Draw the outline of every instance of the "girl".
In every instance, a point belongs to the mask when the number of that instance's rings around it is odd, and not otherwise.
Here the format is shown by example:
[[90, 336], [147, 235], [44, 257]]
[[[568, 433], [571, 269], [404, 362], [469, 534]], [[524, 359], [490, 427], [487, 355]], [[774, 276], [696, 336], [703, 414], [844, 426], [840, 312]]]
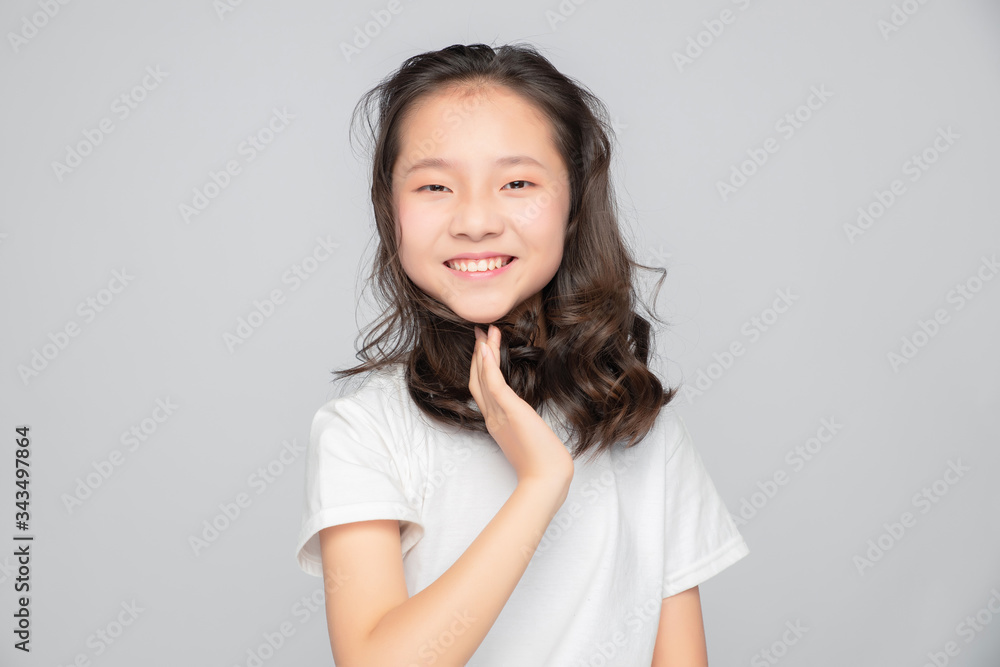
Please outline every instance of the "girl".
[[603, 104], [579, 84], [559, 72], [531, 46], [474, 44], [416, 55], [364, 96], [354, 114], [364, 111], [374, 144], [371, 194], [380, 244], [372, 276], [389, 304], [358, 356], [364, 362], [338, 375], [368, 374], [360, 385], [320, 407], [313, 421], [307, 458], [306, 499], [297, 557], [302, 570], [325, 579], [326, 610], [333, 657], [340, 667], [435, 665], [586, 667], [597, 665], [694, 667], [707, 665], [698, 585], [749, 553], [678, 416], [667, 406], [677, 389], [665, 390], [646, 364], [652, 340], [649, 322], [635, 312], [634, 261], [619, 232], [609, 171], [612, 136]]

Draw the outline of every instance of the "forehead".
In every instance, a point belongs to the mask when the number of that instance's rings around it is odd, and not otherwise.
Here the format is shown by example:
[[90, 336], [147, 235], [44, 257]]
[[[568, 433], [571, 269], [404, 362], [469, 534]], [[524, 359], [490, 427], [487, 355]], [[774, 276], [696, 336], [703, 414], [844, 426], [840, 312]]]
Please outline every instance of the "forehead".
[[492, 162], [495, 157], [485, 152], [502, 151], [504, 155], [514, 154], [532, 158], [521, 162], [530, 163], [533, 158], [544, 164], [562, 161], [555, 142], [555, 130], [549, 118], [535, 103], [506, 87], [493, 85], [485, 87], [454, 86], [426, 94], [415, 101], [399, 120], [400, 152], [394, 170], [409, 172], [416, 163], [431, 164], [442, 161], [454, 164], [463, 160], [449, 160], [449, 154], [479, 156]]
[[514, 112], [531, 117], [534, 122], [545, 126], [550, 122], [541, 107], [528, 97], [509, 87], [499, 84], [454, 83], [427, 92], [417, 97], [411, 104], [405, 115], [407, 121], [415, 115], [428, 112], [447, 115], [452, 121], [456, 114], [462, 119], [484, 112]]

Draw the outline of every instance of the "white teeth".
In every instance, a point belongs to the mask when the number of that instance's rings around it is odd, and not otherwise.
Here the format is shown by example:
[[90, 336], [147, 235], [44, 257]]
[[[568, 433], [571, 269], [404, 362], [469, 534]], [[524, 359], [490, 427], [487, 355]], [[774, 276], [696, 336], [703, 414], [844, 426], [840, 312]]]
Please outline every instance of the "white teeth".
[[449, 262], [448, 266], [453, 269], [465, 272], [472, 272], [492, 270], [499, 268], [505, 265], [504, 258], [500, 257], [476, 260], [462, 260]]

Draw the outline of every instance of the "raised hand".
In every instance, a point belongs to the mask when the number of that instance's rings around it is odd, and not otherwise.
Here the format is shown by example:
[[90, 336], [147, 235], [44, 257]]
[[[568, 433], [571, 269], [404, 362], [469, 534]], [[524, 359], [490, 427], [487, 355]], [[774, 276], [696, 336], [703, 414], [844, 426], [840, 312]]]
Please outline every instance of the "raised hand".
[[501, 336], [498, 328], [490, 324], [488, 335], [475, 326], [476, 341], [470, 371], [469, 389], [484, 418], [487, 429], [515, 470], [519, 483], [529, 480], [559, 485], [564, 484], [567, 490], [574, 471], [573, 459], [565, 445], [532, 407], [511, 389], [504, 378], [499, 366]]

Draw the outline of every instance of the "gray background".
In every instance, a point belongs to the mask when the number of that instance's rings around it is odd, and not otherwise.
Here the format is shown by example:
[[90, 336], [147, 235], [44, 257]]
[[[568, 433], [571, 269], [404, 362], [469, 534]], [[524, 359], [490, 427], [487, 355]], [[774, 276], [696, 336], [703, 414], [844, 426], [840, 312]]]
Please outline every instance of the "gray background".
[[[555, 3], [401, 0], [400, 10], [349, 62], [341, 50], [387, 3], [243, 2], [222, 13], [210, 0], [150, 3], [69, 2], [49, 19], [36, 0], [3, 3], [0, 241], [3, 465], [0, 541], [13, 545], [13, 428], [31, 425], [32, 647], [30, 657], [12, 649], [13, 546], [0, 547], [2, 664], [69, 665], [82, 654], [94, 664], [247, 665], [269, 633], [293, 630], [264, 665], [330, 664], [322, 602], [311, 610], [301, 601], [322, 589], [294, 563], [309, 420], [334, 391], [328, 370], [353, 363], [355, 334], [373, 313], [357, 276], [370, 265], [372, 229], [365, 168], [347, 145], [349, 115], [358, 97], [410, 55], [455, 43], [529, 41], [604, 100], [616, 118], [620, 151], [615, 167], [626, 231], [642, 260], [669, 269], [656, 309], [671, 325], [658, 335], [657, 371], [691, 389], [677, 402], [709, 471], [750, 545], [752, 555], [701, 586], [712, 665], [765, 665], [767, 649], [787, 665], [914, 665], [937, 659], [967, 667], [1000, 665], [1000, 603], [998, 462], [1000, 283], [984, 263], [1000, 251], [996, 193], [1000, 106], [1000, 7], [984, 0], [895, 3], [916, 11], [891, 33], [893, 2], [824, 2]], [[780, 148], [724, 202], [717, 185], [771, 137]], [[224, 337], [275, 289], [284, 300], [240, 346], [228, 346]], [[232, 159], [242, 171], [187, 223], [180, 210]], [[906, 189], [853, 243], [845, 230], [896, 178]], [[61, 180], [52, 165], [108, 118], [114, 129]], [[295, 116], [251, 162], [239, 144], [268, 125], [275, 108]], [[189, 542], [242, 493], [251, 501], [197, 554]], [[282, 276], [314, 252], [319, 236], [338, 246], [299, 286]], [[775, 124], [807, 102], [812, 86], [831, 94], [790, 137]], [[116, 451], [121, 464], [70, 512], [65, 500]], [[133, 601], [142, 611], [109, 646], [94, 639]], [[124, 117], [117, 99], [141, 86], [148, 67], [166, 73]], [[793, 453], [820, 432], [824, 418], [842, 426], [806, 461]], [[49, 343], [47, 367], [24, 380], [18, 371]], [[934, 162], [914, 182], [904, 163], [927, 150]], [[684, 67], [673, 58], [700, 35], [706, 48]], [[149, 436], [130, 451], [120, 435], [145, 421]], [[905, 338], [920, 344], [914, 357], [893, 368], [888, 355], [902, 351]], [[939, 127], [958, 136], [944, 153], [932, 149]], [[55, 355], [52, 340], [72, 322], [80, 328]], [[90, 297], [107, 302], [92, 320], [77, 305]], [[732, 21], [715, 37], [705, 25], [726, 10]], [[163, 423], [154, 422], [158, 398], [178, 406]], [[794, 296], [784, 313], [769, 312], [781, 289]], [[123, 290], [102, 292], [122, 269], [132, 278]], [[898, 539], [888, 531], [907, 511], [914, 519]], [[991, 622], [970, 634], [959, 625], [977, 614]], [[863, 568], [870, 541], [890, 548]], [[809, 629], [792, 645], [786, 623]], [[969, 468], [961, 477], [944, 476], [950, 462]], [[944, 324], [927, 326], [941, 308]], [[724, 359], [736, 342], [744, 353]]]

